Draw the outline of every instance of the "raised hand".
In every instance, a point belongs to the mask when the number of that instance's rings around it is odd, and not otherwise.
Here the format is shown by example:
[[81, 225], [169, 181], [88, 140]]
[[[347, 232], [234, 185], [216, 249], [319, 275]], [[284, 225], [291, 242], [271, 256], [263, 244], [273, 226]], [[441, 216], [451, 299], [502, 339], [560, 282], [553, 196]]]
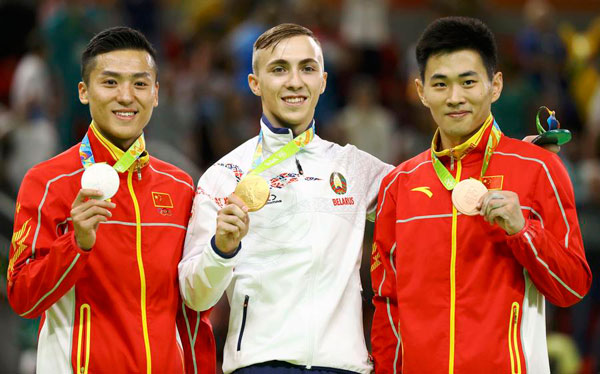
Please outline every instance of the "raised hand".
[[233, 194], [228, 197], [228, 204], [219, 211], [217, 217], [215, 239], [215, 243], [218, 249], [223, 252], [229, 254], [237, 249], [242, 239], [248, 233], [249, 223], [248, 208], [239, 197]]
[[518, 195], [511, 191], [488, 191], [480, 200], [478, 207], [485, 220], [491, 224], [497, 224], [510, 235], [518, 233], [525, 225], [525, 219], [522, 213]]
[[75, 237], [77, 243], [80, 248], [84, 250], [89, 250], [94, 246], [96, 239], [96, 232], [100, 222], [106, 222], [112, 215], [109, 209], [117, 207], [114, 203], [102, 200], [98, 200], [103, 194], [101, 191], [89, 189], [81, 189], [72, 204], [71, 215], [73, 222]]

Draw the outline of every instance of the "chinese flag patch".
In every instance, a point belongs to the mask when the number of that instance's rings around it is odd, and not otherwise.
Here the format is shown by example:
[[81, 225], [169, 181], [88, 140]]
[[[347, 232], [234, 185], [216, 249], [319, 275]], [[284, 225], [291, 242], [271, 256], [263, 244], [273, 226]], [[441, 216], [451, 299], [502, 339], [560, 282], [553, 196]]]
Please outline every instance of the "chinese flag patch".
[[160, 208], [173, 208], [173, 203], [171, 198], [169, 194], [167, 193], [156, 192], [152, 192], [152, 200], [155, 207]]
[[498, 175], [500, 176], [485, 176], [482, 178], [482, 182], [486, 187], [489, 190], [501, 190], [503, 185], [503, 175]]

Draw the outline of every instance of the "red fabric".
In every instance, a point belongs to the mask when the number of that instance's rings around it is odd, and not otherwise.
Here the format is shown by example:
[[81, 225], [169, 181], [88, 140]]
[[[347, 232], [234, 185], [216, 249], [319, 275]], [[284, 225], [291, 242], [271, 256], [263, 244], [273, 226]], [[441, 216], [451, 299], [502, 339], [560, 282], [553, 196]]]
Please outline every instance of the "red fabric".
[[[183, 373], [181, 348], [177, 342], [176, 326], [183, 344], [186, 372], [194, 373], [188, 329], [178, 321], [182, 315], [182, 303], [178, 287], [177, 268], [181, 255], [194, 192], [192, 179], [180, 169], [152, 157], [137, 171], [121, 172], [119, 190], [111, 200], [116, 205], [109, 223], [99, 225], [95, 246], [89, 251], [82, 251], [75, 242], [70, 214], [71, 205], [80, 188], [82, 168], [77, 146], [31, 169], [25, 177], [19, 192], [10, 257], [14, 265], [8, 272], [8, 298], [13, 309], [26, 319], [44, 315], [42, 323], [49, 323], [48, 313], [73, 326], [72, 341], [61, 350], [70, 352], [73, 371], [80, 372], [77, 364], [85, 361], [88, 323], [90, 334], [89, 372], [133, 373], [147, 371], [147, 351], [143, 332], [142, 308], [146, 314], [152, 373]], [[202, 316], [193, 348], [199, 373], [214, 373], [215, 351], [211, 325], [207, 318]], [[116, 161], [90, 128], [88, 134], [96, 162], [107, 162], [112, 165]], [[139, 265], [136, 244], [136, 215], [134, 199], [139, 206], [141, 227], [141, 258], [143, 265], [143, 275]], [[75, 300], [66, 311], [55, 310], [58, 301], [69, 293]], [[165, 202], [170, 202], [170, 208], [158, 207], [153, 203], [153, 191]], [[145, 288], [145, 307], [141, 308], [142, 278]], [[57, 344], [41, 340], [39, 344]]]
[[[503, 176], [503, 190], [514, 191], [518, 194], [526, 221], [525, 229], [513, 236], [507, 236], [503, 230], [484, 221], [482, 216], [457, 215], [456, 260], [455, 264], [454, 373], [511, 372], [509, 332], [510, 321], [515, 321], [518, 353], [523, 374], [527, 369], [522, 348], [521, 321], [527, 274], [539, 292], [555, 305], [566, 306], [574, 304], [588, 291], [591, 281], [591, 273], [585, 258], [576, 212], [572, 187], [565, 169], [557, 156], [536, 146], [503, 136], [490, 164], [486, 175]], [[445, 189], [435, 174], [429, 150], [399, 166], [384, 179], [380, 189], [371, 269], [375, 309], [372, 336], [372, 346], [376, 373], [393, 373], [395, 360], [397, 373], [448, 373], [450, 363], [452, 230], [452, 213], [451, 192]], [[461, 179], [479, 178], [485, 143], [481, 144], [460, 161]], [[430, 187], [431, 197], [413, 188], [417, 187]], [[450, 171], [449, 159], [441, 158]], [[458, 162], [451, 173], [456, 174]], [[515, 302], [519, 311], [514, 313]]]

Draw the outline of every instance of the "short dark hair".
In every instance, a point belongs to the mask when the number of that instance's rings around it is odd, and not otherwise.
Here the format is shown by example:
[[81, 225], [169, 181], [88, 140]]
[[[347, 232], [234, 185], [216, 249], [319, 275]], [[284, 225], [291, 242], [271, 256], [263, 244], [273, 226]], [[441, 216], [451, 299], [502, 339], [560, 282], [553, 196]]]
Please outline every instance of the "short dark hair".
[[252, 66], [254, 71], [256, 71], [256, 67], [255, 54], [258, 50], [271, 48], [273, 49], [283, 40], [296, 36], [304, 35], [312, 38], [320, 47], [321, 45], [319, 41], [311, 30], [298, 24], [290, 23], [284, 23], [271, 28], [258, 37], [253, 46], [253, 53]]
[[155, 69], [158, 75], [158, 67], [156, 63], [156, 51], [144, 35], [140, 32], [134, 29], [127, 27], [120, 26], [107, 29], [99, 33], [92, 38], [86, 47], [81, 57], [81, 75], [83, 80], [87, 83], [89, 79], [90, 72], [93, 68], [95, 63], [95, 57], [99, 55], [117, 50], [133, 49], [134, 50], [142, 50], [148, 52], [152, 58], [154, 63]]
[[419, 39], [416, 48], [416, 55], [421, 79], [424, 81], [425, 68], [429, 57], [436, 55], [444, 54], [466, 49], [473, 50], [479, 53], [481, 57], [490, 81], [497, 69], [497, 50], [495, 38], [488, 26], [478, 19], [466, 17], [445, 17], [432, 22], [425, 30]]

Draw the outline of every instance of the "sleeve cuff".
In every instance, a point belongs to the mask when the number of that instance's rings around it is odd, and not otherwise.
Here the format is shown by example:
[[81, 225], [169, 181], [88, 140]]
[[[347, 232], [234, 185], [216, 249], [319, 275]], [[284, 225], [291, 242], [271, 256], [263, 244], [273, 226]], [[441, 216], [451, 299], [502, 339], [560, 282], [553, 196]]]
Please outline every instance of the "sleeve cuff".
[[70, 234], [70, 240], [72, 245], [76, 250], [79, 253], [87, 255], [88, 254], [92, 251], [94, 247], [91, 248], [87, 250], [83, 249], [78, 245], [76, 240], [75, 237], [74, 231], [73, 230]]
[[240, 244], [236, 250], [231, 253], [228, 254], [223, 252], [217, 248], [215, 241], [215, 237], [214, 235], [211, 239], [211, 246], [214, 252], [221, 257], [226, 259], [230, 259], [236, 256], [237, 254], [240, 250], [242, 246], [242, 245], [241, 241]]
[[509, 240], [520, 240], [526, 232], [530, 231], [530, 229], [532, 225], [532, 223], [530, 219], [526, 219], [524, 227], [518, 232], [514, 234], [510, 235], [506, 233], [505, 232], [505, 237]]

